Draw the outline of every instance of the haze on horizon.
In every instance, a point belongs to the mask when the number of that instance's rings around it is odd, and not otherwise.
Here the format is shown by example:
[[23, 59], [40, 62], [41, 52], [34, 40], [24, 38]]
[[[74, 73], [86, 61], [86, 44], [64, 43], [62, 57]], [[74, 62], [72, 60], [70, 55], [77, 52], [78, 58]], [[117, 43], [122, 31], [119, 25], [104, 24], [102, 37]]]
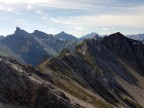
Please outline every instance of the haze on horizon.
[[79, 37], [88, 33], [92, 32], [96, 32], [100, 34], [110, 34], [116, 32], [121, 32], [125, 34], [133, 34], [144, 33], [144, 0], [101, 0], [103, 1], [95, 0], [75, 0], [71, 1], [65, 0], [12, 0], [0, 0], [0, 35], [5, 35], [12, 34], [17, 26], [29, 32], [33, 32], [36, 29], [43, 31], [47, 33], [55, 34], [64, 31]]

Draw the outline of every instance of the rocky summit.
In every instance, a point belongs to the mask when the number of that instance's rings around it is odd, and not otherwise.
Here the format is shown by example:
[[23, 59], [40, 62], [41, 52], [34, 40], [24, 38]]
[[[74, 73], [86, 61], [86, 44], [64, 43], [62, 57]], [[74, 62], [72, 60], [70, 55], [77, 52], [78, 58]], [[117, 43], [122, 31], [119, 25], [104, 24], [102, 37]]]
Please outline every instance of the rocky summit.
[[[23, 65], [12, 59], [6, 56], [6, 57], [1, 56], [0, 59], [0, 107], [5, 108], [56, 108], [144, 108], [144, 70], [144, 44], [140, 41], [135, 40], [127, 38], [123, 34], [119, 33], [112, 34], [103, 38], [99, 38], [87, 39], [78, 44], [73, 52], [65, 48], [57, 57], [53, 57], [44, 60], [36, 67], [29, 65]], [[37, 30], [35, 34], [37, 34]]]

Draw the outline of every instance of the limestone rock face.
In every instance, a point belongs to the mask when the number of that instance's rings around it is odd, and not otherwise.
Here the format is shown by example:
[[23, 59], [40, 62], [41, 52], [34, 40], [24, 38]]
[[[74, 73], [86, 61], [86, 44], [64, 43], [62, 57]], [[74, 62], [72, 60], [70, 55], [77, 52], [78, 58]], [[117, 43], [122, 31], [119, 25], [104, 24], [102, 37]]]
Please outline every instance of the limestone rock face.
[[64, 93], [60, 92], [59, 93], [59, 94], [53, 92], [54, 88], [49, 84], [44, 82], [42, 79], [45, 77], [48, 79], [47, 82], [49, 82], [49, 78], [50, 77], [46, 76], [38, 71], [38, 70], [31, 66], [25, 66], [20, 64], [15, 61], [10, 59], [2, 58], [0, 62], [0, 106], [3, 108], [30, 108], [28, 107], [33, 108], [79, 108], [79, 106], [75, 105], [72, 104], [65, 95]]
[[141, 65], [142, 68], [144, 68], [144, 44], [140, 41], [131, 39], [126, 37], [120, 33], [116, 33], [114, 34], [113, 34], [109, 36], [104, 38], [103, 40], [103, 44], [108, 48], [114, 52], [118, 55], [125, 58], [125, 59], [136, 62], [140, 65]]

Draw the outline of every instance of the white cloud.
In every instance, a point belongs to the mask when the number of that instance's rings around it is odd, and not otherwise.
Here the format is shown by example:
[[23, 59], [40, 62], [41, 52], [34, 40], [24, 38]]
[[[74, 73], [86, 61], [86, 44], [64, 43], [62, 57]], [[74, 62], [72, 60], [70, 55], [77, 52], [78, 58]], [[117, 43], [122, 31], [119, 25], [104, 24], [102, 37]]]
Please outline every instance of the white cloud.
[[80, 2], [78, 1], [73, 0], [75, 1], [61, 0], [0, 0], [0, 3], [3, 3], [7, 5], [10, 4], [18, 4], [16, 5], [23, 4], [27, 4], [39, 6], [46, 7], [62, 8], [67, 9], [82, 9], [86, 10], [90, 8], [88, 7], [95, 7], [95, 5], [93, 4]]
[[27, 8], [27, 10], [31, 10], [32, 9], [32, 5], [28, 5]]
[[51, 0], [0, 0], [0, 2], [3, 2], [9, 4], [22, 3], [46, 3], [50, 1]]
[[74, 26], [78, 26], [78, 24], [73, 22], [73, 21], [68, 20], [67, 17], [63, 17], [57, 18], [52, 17], [50, 18], [52, 22], [61, 24]]
[[90, 16], [79, 16], [69, 17], [65, 17], [61, 18], [63, 17], [52, 19], [52, 21], [54, 21], [56, 23], [61, 23], [69, 25], [69, 24], [74, 25], [78, 25], [82, 27], [87, 27], [85, 28], [89, 27], [104, 26], [129, 26], [133, 27], [131, 26], [138, 27], [144, 27], [144, 23], [143, 18], [144, 20], [144, 15], [135, 16], [131, 15], [99, 15], [101, 16], [94, 15], [94, 16], [92, 15]]
[[23, 14], [21, 12], [17, 11], [10, 7], [2, 6], [0, 6], [0, 11], [3, 11], [12, 13], [19, 14]]
[[107, 27], [104, 27], [100, 29], [108, 31], [111, 29]]
[[[43, 24], [47, 27], [41, 27], [51, 32], [57, 31], [63, 29], [69, 31], [69, 33], [75, 34], [79, 35], [83, 33], [83, 34], [91, 30], [95, 30], [109, 32], [116, 29], [115, 27], [122, 27], [122, 30], [128, 30], [124, 28], [135, 27], [139, 27], [144, 28], [144, 15], [143, 10], [144, 12], [144, 6], [143, 4], [137, 5], [129, 3], [122, 2], [119, 0], [104, 0], [100, 1], [96, 0], [75, 0], [71, 1], [65, 0], [0, 0], [0, 12], [3, 11], [7, 14], [4, 15], [10, 16], [9, 13], [20, 14], [25, 13], [22, 15], [18, 15], [21, 20], [17, 21], [16, 24], [27, 26], [28, 26], [29, 21], [30, 22], [36, 23], [34, 27], [37, 27], [37, 25], [42, 26]], [[16, 19], [17, 15], [12, 15], [12, 19]], [[48, 29], [49, 26], [53, 28], [54, 29]], [[26, 21], [22, 20], [24, 19], [28, 20]], [[116, 2], [120, 1], [120, 3]], [[58, 13], [61, 12], [62, 14]], [[30, 12], [28, 11], [31, 10]]]

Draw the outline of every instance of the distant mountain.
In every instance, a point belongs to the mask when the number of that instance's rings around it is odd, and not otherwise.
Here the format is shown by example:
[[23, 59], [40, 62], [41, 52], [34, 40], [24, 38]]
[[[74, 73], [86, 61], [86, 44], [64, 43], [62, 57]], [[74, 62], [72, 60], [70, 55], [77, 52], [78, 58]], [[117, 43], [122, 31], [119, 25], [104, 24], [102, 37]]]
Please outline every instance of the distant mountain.
[[68, 34], [63, 31], [60, 33], [55, 35], [54, 37], [60, 40], [67, 41], [78, 41], [78, 39], [74, 36], [70, 34]]
[[144, 43], [144, 40], [141, 41]]
[[58, 53], [60, 53], [63, 48], [68, 48], [66, 49], [73, 50], [74, 48], [74, 46], [78, 43], [74, 42], [62, 41], [57, 39], [52, 35], [51, 34], [47, 34], [43, 32], [36, 30], [32, 33], [29, 33], [23, 30], [22, 30], [18, 27], [17, 26], [15, 33], [6, 37], [2, 40], [0, 42], [0, 48], [8, 54], [22, 62], [30, 64], [35, 65], [39, 63], [43, 57], [47, 57], [51, 56], [58, 55]]
[[4, 36], [0, 36], [0, 40], [4, 39], [5, 37]]
[[80, 40], [88, 39], [95, 38], [93, 37], [98, 38], [101, 36], [97, 33], [93, 32], [92, 33], [85, 35], [80, 38]]
[[52, 34], [48, 34], [38, 30], [35, 30], [32, 34], [35, 38], [42, 39], [54, 39], [53, 35]]
[[56, 37], [50, 34], [47, 34], [37, 30], [36, 32], [35, 30], [33, 34], [32, 32], [32, 35], [39, 44], [44, 47], [45, 51], [47, 51], [49, 55], [58, 55], [62, 50], [62, 49], [66, 48], [72, 51], [73, 50], [74, 50], [75, 45], [76, 47], [77, 42], [73, 41], [70, 41], [60, 40], [56, 38], [54, 38]]
[[136, 40], [144, 40], [144, 34], [139, 34], [135, 35], [128, 35], [128, 37]]
[[[41, 59], [44, 55], [48, 55], [46, 51], [42, 48], [44, 47], [42, 46], [27, 32], [17, 27], [15, 33], [6, 37], [6, 38], [0, 41], [0, 44], [2, 44], [0, 47], [2, 47], [9, 55], [12, 52], [16, 54], [14, 55], [13, 53], [14, 58], [19, 58], [23, 59], [24, 62], [30, 64], [36, 65]], [[11, 50], [9, 53], [8, 49]]]
[[122, 34], [118, 32], [110, 35], [101, 39], [89, 39], [85, 40], [79, 44], [76, 48], [74, 52], [70, 52], [65, 49], [63, 50], [59, 57], [55, 57], [48, 59], [44, 61], [39, 65], [39, 69], [48, 76], [50, 76], [52, 81], [55, 86], [61, 89], [67, 93], [75, 97], [79, 100], [82, 100], [78, 104], [82, 105], [82, 103], [86, 103], [86, 108], [143, 108], [144, 106], [143, 102], [144, 98], [144, 84], [143, 86], [144, 78], [144, 44], [140, 41], [134, 40], [126, 37]]

